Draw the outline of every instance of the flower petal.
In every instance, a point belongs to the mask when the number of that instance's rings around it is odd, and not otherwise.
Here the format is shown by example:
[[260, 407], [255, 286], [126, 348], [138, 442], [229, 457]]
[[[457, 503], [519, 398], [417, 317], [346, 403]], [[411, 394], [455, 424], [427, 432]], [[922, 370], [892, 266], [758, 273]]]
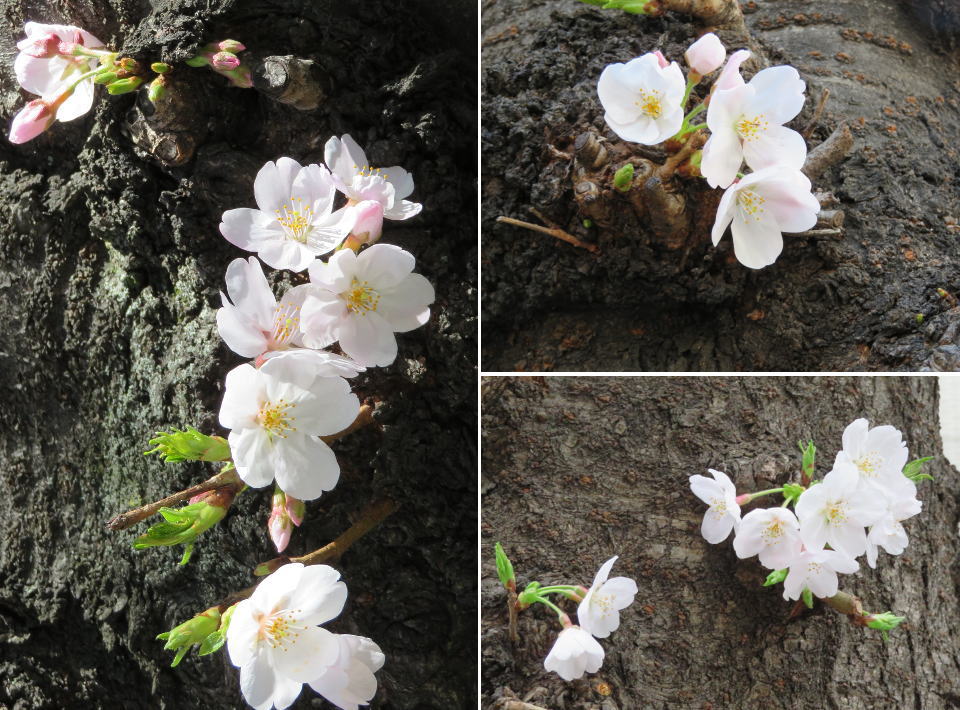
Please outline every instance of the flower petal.
[[292, 432], [276, 446], [275, 474], [277, 485], [286, 493], [301, 500], [308, 501], [320, 497], [322, 493], [333, 489], [338, 481], [340, 473], [340, 468], [335, 455], [326, 443], [315, 437], [305, 435], [298, 432]]
[[329, 666], [336, 662], [339, 652], [339, 645], [335, 635], [328, 630], [315, 626], [308, 626], [299, 631], [295, 640], [271, 650], [270, 655], [278, 673], [290, 679], [306, 683], [322, 675]]

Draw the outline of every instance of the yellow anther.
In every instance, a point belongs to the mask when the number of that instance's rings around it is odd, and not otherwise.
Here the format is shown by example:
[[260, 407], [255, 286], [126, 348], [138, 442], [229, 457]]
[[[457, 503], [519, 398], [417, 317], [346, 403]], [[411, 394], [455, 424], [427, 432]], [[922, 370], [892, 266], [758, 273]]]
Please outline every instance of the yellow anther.
[[640, 109], [643, 114], [655, 120], [660, 118], [663, 112], [662, 104], [663, 94], [657, 90], [647, 91], [643, 89], [639, 89], [640, 100], [634, 102]]
[[761, 114], [751, 119], [743, 116], [736, 122], [736, 130], [740, 137], [745, 141], [750, 141], [756, 139], [769, 128], [769, 122], [763, 119], [765, 115]]
[[351, 312], [362, 316], [371, 311], [376, 311], [380, 298], [380, 294], [370, 286], [368, 282], [364, 281], [360, 281], [354, 277], [350, 287], [339, 295], [347, 302], [348, 308]]

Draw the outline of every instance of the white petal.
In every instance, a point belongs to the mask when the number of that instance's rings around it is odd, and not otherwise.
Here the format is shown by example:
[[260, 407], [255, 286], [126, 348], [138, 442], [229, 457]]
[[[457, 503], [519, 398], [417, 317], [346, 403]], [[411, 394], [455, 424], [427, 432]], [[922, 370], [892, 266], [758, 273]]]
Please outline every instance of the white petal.
[[71, 96], [64, 101], [58, 109], [56, 115], [58, 121], [65, 122], [73, 120], [87, 113], [91, 108], [93, 103], [95, 91], [95, 85], [92, 80], [86, 80], [76, 86]]
[[415, 266], [415, 259], [412, 254], [394, 245], [378, 243], [361, 252], [357, 258], [355, 274], [357, 279], [368, 282], [377, 290], [389, 289], [397, 285], [410, 274]]
[[293, 184], [302, 166], [296, 161], [287, 157], [282, 157], [275, 162], [267, 162], [258, 172], [254, 184], [255, 199], [259, 209], [267, 213], [272, 213], [290, 200], [293, 195]]
[[744, 219], [735, 214], [731, 227], [736, 258], [744, 265], [753, 269], [759, 269], [774, 263], [782, 251], [783, 247], [782, 235], [777, 224], [769, 213], [763, 213], [759, 219], [753, 218]]
[[691, 490], [700, 500], [709, 505], [712, 505], [714, 499], [723, 496], [723, 489], [717, 481], [698, 474], [689, 477]]
[[793, 119], [802, 109], [805, 100], [804, 93], [806, 86], [793, 66], [776, 66], [761, 70], [747, 84], [755, 90], [754, 98], [749, 105], [750, 115], [762, 114], [770, 123], [783, 124]]
[[283, 231], [273, 215], [258, 210], [246, 208], [230, 209], [223, 213], [219, 227], [221, 233], [229, 242], [242, 249], [249, 251], [257, 251], [263, 243], [274, 240], [285, 239]]
[[399, 200], [391, 207], [384, 210], [384, 218], [392, 220], [405, 220], [415, 216], [421, 212], [422, 208], [422, 204], [403, 199], [405, 200]]
[[304, 501], [312, 500], [335, 487], [340, 475], [339, 465], [333, 452], [326, 443], [316, 438], [294, 432], [276, 446], [276, 464], [275, 475], [277, 484], [285, 493]]
[[238, 475], [246, 484], [254, 488], [262, 488], [274, 480], [275, 448], [264, 429], [260, 428], [248, 428], [232, 431], [228, 437], [228, 441]]
[[739, 66], [751, 56], [750, 50], [742, 49], [733, 53], [728, 59], [721, 73], [715, 82], [716, 90], [728, 89], [745, 84], [739, 72]]
[[289, 608], [297, 610], [297, 617], [300, 622], [307, 625], [316, 625], [323, 624], [335, 618], [341, 613], [347, 598], [347, 587], [340, 579], [340, 573], [328, 565], [305, 566], [299, 582], [289, 600]]
[[711, 508], [705, 513], [701, 527], [701, 532], [706, 541], [712, 544], [716, 544], [726, 539], [733, 528], [734, 523], [733, 518], [726, 514], [718, 514]]
[[354, 175], [362, 168], [367, 166], [367, 160], [364, 152], [348, 133], [341, 138], [333, 137], [329, 139], [325, 146], [325, 162], [328, 168], [345, 183], [350, 184]]
[[303, 683], [299, 681], [295, 681], [281, 676], [276, 676], [272, 700], [276, 710], [284, 710], [289, 707], [295, 702], [301, 691]]
[[275, 683], [275, 673], [269, 662], [266, 653], [261, 652], [249, 662], [241, 666], [240, 675], [240, 687], [245, 700], [251, 705], [256, 706], [261, 705], [272, 697]]
[[338, 433], [352, 424], [359, 412], [359, 401], [356, 395], [351, 393], [349, 384], [341, 377], [317, 377], [310, 387], [310, 394], [296, 403], [294, 414], [298, 431], [304, 434], [324, 436]]
[[228, 304], [218, 310], [216, 316], [218, 331], [221, 337], [232, 351], [244, 357], [254, 358], [268, 349], [268, 342], [262, 330], [248, 317], [239, 309]]
[[369, 312], [364, 315], [351, 314], [341, 322], [338, 334], [340, 346], [346, 354], [366, 367], [378, 366], [383, 367], [393, 364], [397, 354], [397, 343], [390, 325], [375, 312]]
[[[734, 181], [743, 161], [742, 147], [738, 136], [733, 130], [725, 129], [713, 133], [703, 148], [701, 167], [701, 172], [711, 187], [729, 188]], [[723, 201], [718, 209], [718, 224], [723, 205]], [[715, 245], [720, 237], [715, 237]]]
[[435, 296], [434, 288], [426, 278], [416, 273], [407, 276], [397, 285], [389, 289], [381, 290], [381, 300], [376, 311], [385, 319], [394, 332], [407, 332], [425, 324], [430, 318], [429, 304], [433, 303]]
[[255, 604], [248, 599], [238, 603], [234, 610], [227, 632], [227, 649], [231, 663], [235, 666], [242, 666], [248, 664], [255, 657], [259, 630], [259, 621], [254, 614], [256, 610]]
[[290, 679], [306, 683], [322, 675], [325, 670], [336, 661], [339, 651], [339, 645], [334, 634], [317, 626], [309, 626], [300, 630], [296, 640], [271, 650], [270, 655], [279, 673]]
[[242, 364], [231, 370], [225, 378], [225, 391], [219, 414], [220, 424], [226, 428], [233, 429], [252, 426], [260, 406], [263, 387], [260, 376], [255, 368], [248, 364]]
[[307, 269], [314, 261], [318, 254], [312, 249], [306, 245], [286, 238], [264, 241], [258, 248], [258, 256], [268, 265], [276, 269], [286, 269], [297, 272]]
[[807, 152], [806, 144], [802, 136], [797, 132], [783, 126], [772, 125], [759, 132], [756, 138], [744, 141], [742, 149], [744, 159], [751, 168], [758, 171], [769, 167], [800, 169], [806, 160]]
[[409, 196], [414, 191], [414, 182], [411, 174], [400, 166], [382, 167], [381, 172], [386, 180], [394, 186], [396, 200], [400, 200]]

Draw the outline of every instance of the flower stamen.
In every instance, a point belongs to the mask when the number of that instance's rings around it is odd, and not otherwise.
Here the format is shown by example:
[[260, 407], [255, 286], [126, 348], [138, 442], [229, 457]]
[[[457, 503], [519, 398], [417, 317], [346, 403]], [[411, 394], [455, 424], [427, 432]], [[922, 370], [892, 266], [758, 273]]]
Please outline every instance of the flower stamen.
[[380, 295], [377, 291], [373, 289], [367, 281], [360, 281], [354, 276], [350, 288], [339, 295], [346, 300], [348, 309], [353, 313], [359, 315], [365, 315], [369, 312], [376, 311], [380, 299]]
[[304, 205], [302, 199], [297, 197], [291, 197], [289, 202], [284, 204], [280, 209], [275, 210], [275, 214], [278, 221], [284, 229], [287, 237], [292, 240], [305, 244], [310, 231], [314, 215], [311, 207]]

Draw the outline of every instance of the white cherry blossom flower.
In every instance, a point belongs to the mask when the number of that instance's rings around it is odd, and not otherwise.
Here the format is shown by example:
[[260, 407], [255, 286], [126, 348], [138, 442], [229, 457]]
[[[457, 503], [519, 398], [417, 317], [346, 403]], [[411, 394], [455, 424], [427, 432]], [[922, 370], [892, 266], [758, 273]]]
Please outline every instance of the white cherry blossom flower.
[[429, 307], [435, 296], [433, 287], [422, 275], [412, 273], [416, 261], [411, 254], [393, 245], [378, 243], [364, 250], [358, 255], [351, 250], [343, 249], [331, 256], [327, 263], [318, 261], [311, 265], [309, 271], [313, 289], [307, 297], [302, 308], [301, 327], [304, 333], [304, 343], [311, 347], [324, 347], [337, 340], [344, 353], [364, 366], [387, 366], [396, 359], [397, 345], [394, 333], [410, 331], [426, 323], [430, 315]]
[[[26, 22], [24, 29], [27, 37], [16, 44], [20, 51], [14, 62], [14, 70], [19, 83], [26, 91], [41, 96], [44, 101], [51, 102], [80, 77], [98, 67], [98, 57], [60, 55], [57, 49], [60, 43], [81, 45], [89, 49], [101, 49], [105, 46], [100, 40], [86, 30], [73, 26]], [[92, 106], [95, 86], [92, 76], [76, 85], [70, 96], [60, 103], [56, 109], [56, 120], [69, 121], [87, 113]]]
[[240, 687], [245, 700], [259, 710], [268, 710], [272, 707], [283, 710], [295, 702], [303, 684], [325, 673], [339, 658], [339, 645], [336, 635], [318, 626], [339, 616], [347, 597], [347, 589], [336, 570], [326, 565], [306, 566], [299, 563], [289, 563], [264, 579], [249, 598], [240, 602], [235, 606], [226, 635], [226, 645], [231, 662], [240, 668]]
[[922, 509], [922, 503], [916, 497], [916, 485], [901, 474], [902, 482], [896, 487], [885, 487], [881, 493], [884, 497], [886, 509], [883, 515], [869, 530], [867, 537], [866, 553], [868, 565], [875, 569], [880, 546], [892, 555], [900, 555], [908, 545], [909, 539], [901, 522], [920, 513]]
[[341, 138], [331, 137], [325, 145], [325, 161], [331, 172], [337, 188], [347, 196], [351, 204], [372, 200], [381, 204], [383, 208], [383, 217], [390, 220], [406, 220], [418, 214], [423, 205], [405, 199], [414, 191], [414, 182], [411, 174], [399, 166], [380, 168], [371, 167], [363, 150], [349, 134]]
[[374, 674], [384, 665], [385, 657], [378, 645], [368, 638], [345, 634], [336, 636], [339, 647], [339, 654], [335, 663], [328, 667], [324, 674], [309, 683], [311, 688], [342, 710], [358, 710], [360, 705], [367, 705], [373, 699], [377, 689], [377, 680]]
[[689, 478], [692, 492], [709, 506], [702, 521], [701, 532], [704, 538], [711, 544], [716, 544], [726, 539], [732, 530], [736, 529], [740, 522], [740, 507], [736, 500], [735, 486], [726, 474], [712, 469], [708, 469], [715, 480], [699, 475], [694, 475]]
[[255, 199], [259, 209], [241, 208], [229, 210], [223, 213], [220, 231], [224, 237], [239, 248], [257, 253], [262, 260], [273, 268], [302, 271], [318, 257], [336, 248], [351, 231], [355, 214], [346, 208], [333, 211], [336, 188], [327, 167], [312, 164], [304, 167], [291, 158], [283, 157], [275, 162], [267, 162], [257, 174], [254, 185]]
[[684, 110], [681, 104], [686, 86], [682, 71], [675, 61], [663, 68], [654, 53], [648, 53], [624, 63], [615, 63], [606, 66], [600, 76], [597, 88], [598, 94], [605, 111], [604, 119], [613, 131], [624, 140], [649, 145], [661, 143], [676, 134], [683, 122]]
[[873, 524], [882, 517], [884, 510], [883, 500], [875, 496], [864, 496], [859, 494], [857, 480], [831, 472], [825, 476], [823, 482], [812, 486], [803, 492], [796, 503], [796, 512], [800, 522], [800, 532], [804, 545], [811, 551], [823, 550], [826, 544], [854, 559], [866, 551], [866, 534], [865, 527]]
[[707, 126], [712, 134], [703, 148], [701, 172], [711, 186], [725, 188], [733, 182], [744, 160], [754, 171], [777, 165], [798, 170], [803, 166], [807, 153], [806, 144], [801, 134], [782, 125], [795, 117], [801, 111], [804, 101], [805, 83], [794, 68], [789, 66], [778, 66], [765, 69], [757, 73], [749, 83], [743, 84], [738, 72], [725, 73], [724, 79], [731, 88], [717, 88], [713, 91], [707, 113]]
[[707, 75], [719, 68], [724, 62], [726, 51], [722, 43], [714, 33], [710, 32], [703, 35], [690, 46], [685, 54], [685, 58], [692, 71], [700, 75]]
[[615, 556], [605, 562], [598, 571], [592, 585], [578, 607], [577, 616], [581, 628], [597, 638], [606, 638], [619, 627], [619, 611], [629, 606], [633, 601], [638, 589], [634, 580], [626, 577], [608, 578], [613, 565], [619, 557]]
[[900, 490], [904, 481], [911, 482], [903, 476], [902, 471], [908, 460], [908, 450], [899, 430], [892, 426], [887, 425], [870, 428], [868, 419], [860, 418], [848, 425], [844, 431], [842, 439], [843, 449], [836, 456], [833, 469], [836, 475], [855, 479], [859, 481], [861, 490], [866, 494], [872, 490], [874, 495], [882, 494], [877, 488]]
[[833, 550], [822, 550], [816, 551], [804, 550], [793, 559], [789, 566], [789, 572], [784, 581], [784, 600], [799, 600], [805, 587], [810, 589], [811, 593], [820, 598], [828, 598], [837, 594], [839, 583], [837, 573], [850, 574], [858, 571], [859, 565], [853, 558], [841, 552]]
[[544, 662], [544, 666], [547, 671], [554, 671], [564, 680], [569, 681], [582, 677], [585, 672], [593, 673], [599, 670], [602, 664], [604, 656], [604, 650], [591, 634], [577, 626], [570, 626], [560, 633]]
[[248, 364], [239, 365], [227, 374], [224, 396], [219, 415], [221, 425], [231, 430], [228, 440], [238, 476], [253, 488], [263, 487], [275, 480], [283, 491], [300, 500], [312, 500], [334, 487], [338, 481], [340, 469], [334, 453], [319, 437], [336, 433], [348, 427], [359, 413], [359, 401], [342, 377], [322, 377], [296, 366], [296, 361], [285, 358], [272, 358], [257, 369]]
[[818, 200], [813, 196], [809, 179], [798, 170], [779, 166], [762, 169], [748, 175], [727, 188], [718, 206], [716, 220], [712, 230], [712, 241], [716, 247], [727, 228], [731, 227], [735, 255], [740, 263], [750, 268], [759, 269], [774, 263], [783, 249], [782, 232], [802, 232], [812, 228], [816, 223], [820, 207]]
[[760, 563], [769, 569], [777, 570], [787, 567], [791, 560], [801, 551], [800, 523], [793, 511], [783, 508], [769, 508], [750, 511], [742, 519], [734, 541], [734, 549], [738, 557], [743, 559], [758, 555]]

